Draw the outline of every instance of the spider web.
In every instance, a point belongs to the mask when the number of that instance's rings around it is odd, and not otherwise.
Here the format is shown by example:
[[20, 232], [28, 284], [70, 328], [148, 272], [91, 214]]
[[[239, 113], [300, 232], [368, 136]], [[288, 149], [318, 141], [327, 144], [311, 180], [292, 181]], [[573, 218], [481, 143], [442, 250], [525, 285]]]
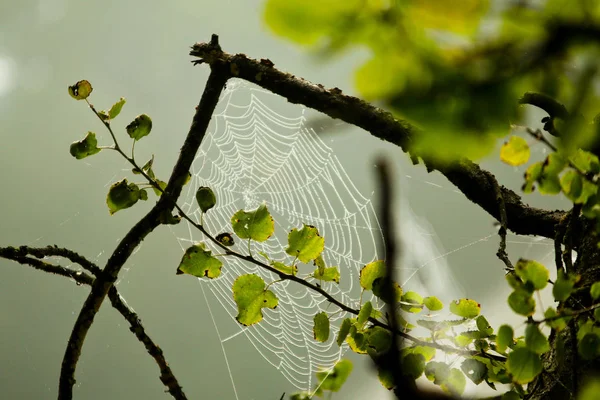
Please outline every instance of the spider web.
[[[324, 259], [328, 266], [339, 266], [341, 283], [322, 282], [322, 287], [339, 300], [352, 307], [359, 306], [361, 291], [358, 281], [360, 268], [379, 257], [377, 247], [382, 241], [381, 231], [370, 200], [360, 194], [329, 147], [307, 126], [304, 112], [299, 113], [297, 106], [285, 104], [273, 94], [241, 81], [230, 81], [213, 116], [214, 129], [207, 134], [192, 167], [192, 177], [182, 209], [199, 222], [200, 211], [194, 198], [195, 190], [201, 186], [208, 186], [216, 193], [217, 205], [204, 216], [204, 225], [213, 235], [231, 231], [231, 217], [238, 209], [251, 210], [265, 203], [275, 220], [275, 234], [264, 243], [251, 242], [249, 246], [255, 258], [262, 251], [271, 258], [290, 265], [295, 260], [285, 253], [289, 229], [302, 227], [303, 223], [315, 226], [325, 239]], [[277, 276], [261, 268], [232, 257], [223, 258], [222, 275], [216, 279], [200, 279], [206, 297], [216, 298], [236, 324], [228, 335], [214, 322], [222, 344], [239, 335], [244, 335], [266, 360], [279, 370], [290, 383], [301, 389], [310, 389], [316, 368], [330, 367], [341, 358], [345, 348], [337, 346], [335, 339], [339, 324], [346, 316], [319, 294], [293, 282], [277, 282], [268, 287], [278, 296], [279, 302], [276, 310], [263, 310], [264, 320], [246, 328], [234, 321], [237, 311], [231, 288], [236, 278], [244, 274], [257, 274], [268, 283], [278, 280]], [[315, 341], [313, 335], [313, 317], [319, 311], [327, 311], [330, 317], [331, 331], [329, 340], [323, 344]], [[188, 237], [178, 237], [182, 249], [202, 239], [190, 224]], [[307, 276], [316, 268], [312, 265], [299, 264], [298, 276]], [[248, 243], [239, 241], [233, 246], [236, 251], [248, 254]], [[276, 103], [280, 109], [275, 110], [270, 103]]]
[[[342, 274], [340, 285], [324, 285], [325, 289], [350, 306], [356, 306], [359, 298], [358, 271], [365, 263], [381, 256], [377, 249], [381, 236], [370, 201], [358, 192], [330, 148], [310, 129], [309, 115], [297, 106], [286, 104], [281, 98], [247, 84], [236, 82], [228, 85], [213, 119], [212, 131], [207, 135], [193, 167], [193, 179], [182, 198], [189, 214], [199, 217], [194, 197], [198, 185], [210, 186], [218, 196], [218, 205], [205, 216], [204, 226], [213, 234], [231, 230], [230, 217], [239, 209], [251, 209], [265, 200], [277, 224], [275, 237], [264, 244], [266, 253], [278, 260], [290, 260], [283, 251], [289, 230], [304, 223], [316, 225], [325, 239], [325, 258], [329, 265], [338, 265]], [[315, 369], [331, 365], [342, 356], [346, 348], [341, 349], [331, 340], [321, 345], [312, 338], [312, 318], [320, 310], [327, 310], [332, 320], [332, 339], [344, 314], [328, 304], [317, 294], [308, 293], [297, 284], [275, 283], [268, 288], [276, 292], [281, 302], [277, 309], [264, 311], [265, 319], [255, 326], [244, 328], [235, 321], [236, 307], [231, 296], [231, 286], [238, 274], [257, 273], [268, 283], [276, 279], [251, 266], [237, 263], [232, 258], [224, 258], [223, 276], [215, 281], [199, 280], [219, 338], [234, 391], [235, 385], [225, 348], [236, 337], [252, 344], [250, 351], [256, 350], [294, 385], [303, 389], [311, 388]], [[420, 202], [421, 196], [410, 202], [405, 198], [400, 204], [400, 236], [406, 262], [402, 262], [401, 281], [403, 285], [410, 281], [410, 289], [423, 294], [439, 294], [440, 288], [447, 289], [448, 280], [439, 273], [448, 269], [451, 261], [485, 246], [492, 259], [497, 247], [497, 232], [491, 225], [484, 231], [441, 233], [427, 221], [437, 219], [419, 217], [423, 212], [413, 212], [408, 203]], [[398, 177], [404, 196], [413, 189], [420, 195], [449, 199], [464, 198], [463, 194], [447, 183], [408, 165]], [[547, 265], [553, 261], [553, 246], [550, 240], [508, 234], [509, 253], [535, 259]], [[81, 227], [80, 212], [51, 214], [55, 220], [51, 240], [64, 244], [61, 236]], [[190, 227], [181, 225], [173, 228], [182, 249], [204, 238]], [[48, 235], [31, 236], [30, 245], [45, 244]], [[136, 265], [131, 259], [118, 280], [128, 282], [127, 273]], [[107, 181], [106, 188], [129, 169], [122, 169]], [[211, 310], [210, 304], [220, 304], [231, 318], [225, 319], [221, 309]], [[93, 259], [100, 264], [106, 260], [104, 249]], [[301, 266], [300, 275], [306, 275], [314, 266]], [[297, 169], [285, 167], [283, 160], [294, 162]], [[114, 237], [102, 247], [113, 248]], [[236, 250], [247, 250], [247, 246], [237, 243]], [[260, 248], [253, 244], [252, 250], [255, 257]], [[523, 171], [515, 169], [514, 173], [521, 178]]]
[[[314, 131], [305, 111], [298, 106], [285, 103], [280, 97], [246, 82], [237, 80], [229, 82], [213, 116], [213, 120], [192, 167], [192, 179], [183, 197], [183, 211], [200, 223], [200, 211], [195, 200], [195, 192], [199, 186], [208, 186], [215, 192], [218, 204], [204, 216], [204, 225], [214, 236], [223, 232], [231, 232], [231, 216], [240, 209], [251, 210], [265, 203], [275, 220], [275, 234], [265, 243], [250, 242], [250, 251], [258, 259], [260, 251], [268, 254], [270, 258], [290, 265], [295, 260], [284, 252], [290, 228], [301, 228], [303, 223], [315, 226], [325, 239], [324, 258], [328, 266], [338, 266], [341, 274], [340, 284], [322, 282], [323, 288], [343, 303], [358, 309], [361, 302], [361, 289], [358, 283], [360, 269], [367, 263], [382, 257], [381, 246], [383, 239], [371, 200], [360, 193], [333, 152]], [[245, 336], [252, 346], [292, 384], [299, 389], [311, 390], [316, 369], [332, 367], [348, 348], [336, 346], [335, 339], [340, 323], [347, 316], [317, 293], [290, 281], [276, 282], [278, 277], [259, 267], [232, 257], [224, 257], [222, 273], [218, 279], [198, 279], [221, 345], [234, 391], [235, 385], [225, 348], [226, 343], [239, 336]], [[486, 235], [462, 238], [450, 251], [440, 252], [434, 241], [435, 234], [425, 219], [419, 218], [404, 201], [400, 204], [400, 236], [405, 250], [401, 264], [401, 285], [411, 282], [411, 289], [423, 293], [447, 294], [448, 300], [465, 294], [453, 277], [447, 262], [448, 257], [472, 246], [486, 243], [494, 248], [497, 244], [497, 232], [491, 224]], [[259, 275], [277, 295], [279, 303], [275, 310], [263, 309], [264, 320], [249, 327], [242, 327], [235, 319], [237, 312], [231, 288], [237, 276], [250, 273]], [[313, 338], [313, 316], [324, 310], [330, 316], [331, 332], [328, 342], [320, 343]], [[186, 234], [176, 236], [182, 250], [205, 238], [188, 223]], [[525, 246], [526, 254], [538, 243], [547, 248], [546, 257], [553, 252], [547, 243], [537, 240], [524, 240], [515, 236], [508, 244]], [[401, 185], [421, 183], [438, 190], [462, 194], [455, 189], [451, 189], [404, 174]], [[210, 306], [216, 302], [230, 315], [225, 323]], [[244, 254], [248, 254], [248, 242], [238, 240], [233, 249]], [[306, 276], [314, 270], [315, 266], [299, 264], [299, 276]], [[222, 251], [204, 240], [217, 255]]]

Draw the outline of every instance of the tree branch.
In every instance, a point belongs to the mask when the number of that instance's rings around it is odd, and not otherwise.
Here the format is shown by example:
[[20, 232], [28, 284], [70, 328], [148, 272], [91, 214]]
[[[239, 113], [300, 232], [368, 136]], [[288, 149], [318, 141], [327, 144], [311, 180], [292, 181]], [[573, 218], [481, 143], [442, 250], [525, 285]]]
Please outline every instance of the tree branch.
[[[38, 270], [70, 278], [79, 284], [92, 285], [96, 278], [84, 272], [49, 263], [39, 259], [46, 256], [60, 256], [80, 265], [94, 274], [102, 272], [100, 268], [96, 265], [77, 253], [67, 249], [59, 248], [55, 246], [48, 246], [44, 248], [33, 248], [27, 246], [0, 248], [0, 257], [12, 260], [24, 265], [29, 265]], [[108, 295], [112, 305], [129, 322], [131, 331], [146, 348], [147, 352], [154, 358], [160, 369], [160, 379], [174, 398], [178, 400], [187, 400], [186, 396], [165, 359], [161, 350], [146, 333], [139, 317], [124, 301], [114, 286], [109, 291]]]
[[[170, 215], [181, 192], [184, 181], [203, 138], [222, 90], [228, 77], [221, 68], [216, 68], [217, 62], [210, 75], [193, 119], [190, 129], [168, 183], [165, 192], [166, 196], [161, 196], [159, 200], [149, 213], [140, 220], [127, 234], [119, 244], [109, 259], [104, 269], [94, 282], [90, 293], [79, 314], [69, 339], [62, 363], [59, 385], [59, 400], [72, 400], [72, 388], [75, 382], [74, 373], [85, 338], [103, 301], [116, 280], [122, 267], [134, 250], [143, 240], [150, 233], [165, 220], [165, 215]], [[218, 48], [217, 38], [213, 38], [212, 46]]]
[[[396, 119], [389, 113], [355, 97], [344, 95], [339, 88], [326, 89], [321, 85], [316, 85], [287, 73], [278, 70], [270, 60], [254, 60], [243, 54], [229, 54], [206, 43], [196, 43], [192, 48], [190, 55], [201, 58], [193, 63], [207, 63], [213, 68], [217, 68], [230, 77], [236, 77], [249, 81], [285, 98], [290, 102], [303, 105], [366, 130], [374, 136], [399, 146], [406, 152], [410, 150], [413, 139], [418, 133], [417, 129], [405, 121]], [[496, 219], [501, 221], [496, 192], [490, 183], [493, 175], [468, 159], [464, 158], [450, 163], [442, 163], [431, 160], [423, 160], [429, 170], [438, 170], [444, 175], [473, 202], [478, 205]], [[515, 192], [501, 186], [501, 192], [507, 214], [508, 228], [516, 234], [533, 235], [554, 238], [554, 227], [564, 215], [565, 211], [548, 211], [527, 206]]]

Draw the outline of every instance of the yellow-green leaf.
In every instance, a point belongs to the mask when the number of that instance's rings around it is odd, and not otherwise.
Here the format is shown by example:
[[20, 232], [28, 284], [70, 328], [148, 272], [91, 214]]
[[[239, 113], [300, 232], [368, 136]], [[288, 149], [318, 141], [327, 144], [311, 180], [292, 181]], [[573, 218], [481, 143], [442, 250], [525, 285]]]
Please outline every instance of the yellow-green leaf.
[[73, 142], [70, 146], [70, 154], [77, 159], [82, 159], [89, 156], [96, 154], [102, 150], [97, 147], [97, 141], [95, 133], [91, 132], [88, 132], [85, 138], [79, 141]]
[[238, 312], [236, 319], [241, 325], [249, 326], [259, 322], [263, 319], [262, 308], [269, 308], [273, 309], [278, 305], [278, 300], [275, 294], [269, 290], [265, 290], [265, 284], [262, 278], [254, 274], [241, 275], [236, 279], [232, 287], [234, 300], [237, 304]]
[[316, 279], [324, 281], [331, 281], [339, 284], [340, 280], [340, 272], [337, 267], [328, 267], [326, 268], [325, 268], [322, 275], [318, 267], [313, 273], [313, 277]]
[[378, 260], [370, 263], [366, 265], [361, 269], [360, 274], [360, 284], [363, 289], [368, 290], [372, 290], [372, 286], [374, 281], [378, 278], [386, 276], [386, 268], [383, 260]]
[[531, 382], [542, 370], [542, 364], [539, 355], [527, 348], [523, 347], [518, 347], [509, 353], [507, 362], [505, 363], [508, 370], [512, 375], [514, 382], [520, 384], [525, 384]]
[[202, 186], [204, 187], [199, 187], [196, 193], [196, 199], [202, 212], [205, 213], [210, 209], [215, 206], [216, 202], [216, 197], [214, 193], [211, 188]]
[[307, 263], [315, 259], [320, 255], [324, 248], [324, 238], [320, 236], [317, 229], [313, 226], [304, 224], [302, 229], [299, 230], [295, 228], [291, 230], [288, 236], [288, 246], [286, 249], [286, 253], [294, 257], [297, 257], [302, 263]]
[[423, 299], [423, 303], [429, 310], [434, 311], [438, 311], [442, 309], [443, 309], [443, 304], [437, 297], [433, 296], [428, 296]]
[[450, 312], [460, 317], [469, 319], [477, 317], [479, 315], [481, 308], [480, 304], [474, 300], [470, 299], [463, 299], [465, 298], [454, 301], [451, 302], [449, 308]]
[[330, 331], [330, 322], [326, 312], [322, 312], [315, 314], [314, 320], [314, 324], [313, 329], [314, 339], [320, 342], [325, 342], [328, 340]]
[[270, 264], [272, 266], [281, 272], [285, 274], [292, 275], [296, 275], [297, 273], [297, 267], [296, 265], [288, 266], [282, 262], [276, 261], [271, 261]]
[[265, 204], [261, 204], [256, 210], [247, 212], [243, 210], [240, 210], [234, 214], [231, 220], [234, 232], [242, 239], [250, 239], [259, 242], [264, 242], [274, 233], [274, 222]]
[[121, 111], [123, 106], [124, 105], [126, 101], [124, 97], [121, 97], [111, 108], [108, 112], [108, 115], [111, 120], [117, 117]]
[[127, 179], [123, 179], [120, 181], [115, 183], [111, 186], [107, 195], [107, 199], [106, 201], [111, 215], [120, 210], [128, 208], [134, 205], [143, 195], [138, 186], [133, 183], [128, 183]]
[[183, 274], [183, 273], [199, 277], [206, 277], [212, 279], [217, 277], [221, 274], [222, 262], [213, 256], [210, 250], [207, 249], [204, 243], [201, 242], [186, 249], [184, 254], [177, 269], [177, 274]]
[[535, 290], [541, 290], [547, 285], [549, 277], [549, 272], [544, 265], [532, 260], [519, 259], [515, 267], [516, 274], [520, 277], [523, 282], [527, 283], [527, 282], [531, 283]]
[[145, 114], [140, 114], [125, 128], [129, 136], [136, 141], [140, 140], [140, 139], [149, 134], [152, 128], [152, 121], [150, 117]]
[[349, 376], [353, 369], [353, 365], [351, 361], [346, 359], [342, 359], [335, 364], [332, 369], [317, 372], [316, 377], [320, 383], [319, 385], [322, 390], [327, 390], [333, 392], [339, 391]]
[[73, 85], [68, 87], [68, 91], [71, 97], [77, 100], [81, 100], [85, 99], [90, 95], [93, 90], [93, 88], [90, 83], [86, 80], [81, 80]]
[[500, 154], [500, 159], [504, 162], [510, 165], [514, 166], [518, 166], [524, 164], [529, 161], [530, 154], [530, 150], [526, 140], [518, 136], [511, 136], [508, 142], [505, 142], [501, 149]]

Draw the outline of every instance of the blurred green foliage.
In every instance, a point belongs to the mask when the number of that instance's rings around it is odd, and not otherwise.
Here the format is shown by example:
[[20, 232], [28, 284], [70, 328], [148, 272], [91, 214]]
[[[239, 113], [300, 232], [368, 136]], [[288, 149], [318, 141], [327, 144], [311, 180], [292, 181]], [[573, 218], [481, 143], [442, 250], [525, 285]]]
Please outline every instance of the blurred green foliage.
[[[266, 25], [276, 34], [328, 57], [349, 49], [360, 48], [369, 50], [369, 59], [355, 70], [355, 87], [366, 100], [381, 102], [397, 116], [408, 120], [422, 129], [412, 150], [414, 154], [446, 160], [463, 155], [475, 159], [490, 153], [498, 138], [509, 134], [511, 124], [519, 122], [520, 110], [517, 101], [526, 91], [543, 92], [566, 105], [573, 115], [584, 115], [589, 121], [600, 111], [598, 94], [590, 89], [596, 81], [597, 50], [592, 44], [597, 33], [580, 28], [592, 25], [600, 20], [600, 3], [587, 1], [549, 0], [545, 2], [517, 1], [466, 0], [455, 2], [437, 0], [266, 0], [264, 15]], [[570, 147], [574, 149], [591, 140], [592, 135], [578, 128], [579, 135], [571, 134]]]

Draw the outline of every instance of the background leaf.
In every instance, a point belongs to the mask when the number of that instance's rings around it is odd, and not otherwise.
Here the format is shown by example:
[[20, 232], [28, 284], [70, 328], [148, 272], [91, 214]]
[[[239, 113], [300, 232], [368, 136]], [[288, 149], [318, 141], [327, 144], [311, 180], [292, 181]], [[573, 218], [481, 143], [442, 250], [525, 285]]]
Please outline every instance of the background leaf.
[[235, 281], [232, 288], [233, 292], [233, 296], [238, 308], [238, 312], [236, 319], [241, 325], [249, 326], [259, 322], [263, 319], [262, 308], [269, 308], [273, 309], [277, 306], [278, 302], [276, 295], [270, 290], [265, 290], [265, 284], [262, 278], [257, 275], [251, 274], [239, 276]]

